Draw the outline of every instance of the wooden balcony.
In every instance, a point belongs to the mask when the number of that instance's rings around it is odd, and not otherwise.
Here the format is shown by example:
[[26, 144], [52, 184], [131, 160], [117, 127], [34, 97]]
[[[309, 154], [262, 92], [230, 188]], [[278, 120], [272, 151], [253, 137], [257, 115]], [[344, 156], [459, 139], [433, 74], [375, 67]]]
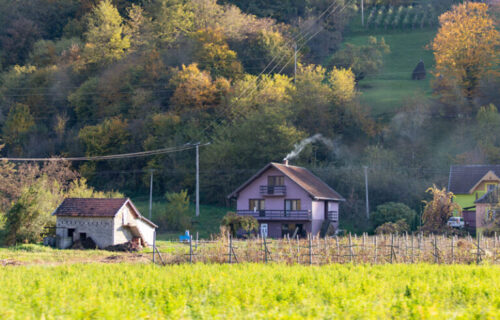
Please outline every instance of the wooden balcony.
[[264, 196], [285, 196], [286, 194], [286, 187], [285, 185], [279, 186], [261, 185], [263, 186], [260, 186], [260, 194]]
[[259, 210], [255, 211], [251, 210], [237, 210], [237, 214], [243, 216], [252, 216], [259, 220], [311, 220], [312, 216], [311, 211], [307, 210], [297, 210], [293, 211], [279, 210]]

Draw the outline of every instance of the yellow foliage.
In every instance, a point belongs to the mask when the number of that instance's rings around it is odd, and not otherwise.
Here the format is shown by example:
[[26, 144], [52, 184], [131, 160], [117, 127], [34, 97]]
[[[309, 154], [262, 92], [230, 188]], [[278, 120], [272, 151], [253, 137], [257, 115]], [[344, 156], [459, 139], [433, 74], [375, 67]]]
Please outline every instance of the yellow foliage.
[[436, 77], [441, 76], [455, 82], [461, 89], [464, 96], [470, 99], [475, 95], [480, 79], [493, 67], [498, 65], [499, 32], [496, 30], [493, 19], [488, 14], [488, 7], [485, 3], [467, 2], [454, 6], [452, 10], [444, 13], [439, 17], [440, 25], [439, 31], [431, 45], [434, 52], [436, 63]]
[[352, 100], [356, 96], [355, 81], [355, 76], [351, 69], [346, 69], [342, 68], [338, 69], [335, 66], [329, 74], [329, 79], [330, 85], [332, 89], [333, 99], [342, 103], [346, 103]]

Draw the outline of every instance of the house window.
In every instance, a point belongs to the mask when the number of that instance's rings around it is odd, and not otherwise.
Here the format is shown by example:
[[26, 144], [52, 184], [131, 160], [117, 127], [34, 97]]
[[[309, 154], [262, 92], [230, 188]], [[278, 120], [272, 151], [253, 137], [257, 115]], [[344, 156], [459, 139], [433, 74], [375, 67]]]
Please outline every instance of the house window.
[[285, 211], [294, 211], [301, 210], [301, 200], [299, 199], [286, 199], [285, 202]]
[[268, 176], [268, 186], [283, 186], [284, 184], [284, 176]]
[[80, 240], [86, 240], [87, 236], [87, 234], [85, 233], [80, 233]]
[[73, 238], [73, 236], [75, 229], [71, 228], [67, 230], [67, 233], [69, 238]]
[[265, 200], [263, 199], [250, 199], [249, 202], [249, 210], [258, 211], [264, 210], [265, 208]]

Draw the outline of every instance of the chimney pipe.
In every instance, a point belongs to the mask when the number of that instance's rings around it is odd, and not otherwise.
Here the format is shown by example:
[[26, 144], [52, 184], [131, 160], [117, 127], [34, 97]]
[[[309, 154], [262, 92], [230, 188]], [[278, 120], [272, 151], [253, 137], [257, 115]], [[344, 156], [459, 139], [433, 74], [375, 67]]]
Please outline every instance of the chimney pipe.
[[289, 160], [287, 159], [283, 159], [283, 164], [286, 166], [290, 165], [289, 164]]

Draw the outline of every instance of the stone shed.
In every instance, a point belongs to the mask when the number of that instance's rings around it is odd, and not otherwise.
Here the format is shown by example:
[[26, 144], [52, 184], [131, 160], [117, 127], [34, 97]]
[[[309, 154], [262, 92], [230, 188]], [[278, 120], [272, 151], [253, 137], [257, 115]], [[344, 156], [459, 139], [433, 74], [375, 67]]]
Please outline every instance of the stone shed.
[[56, 227], [56, 242], [57, 247], [63, 249], [71, 247], [74, 241], [80, 240], [84, 240], [89, 237], [94, 241], [99, 248], [105, 248], [111, 245], [115, 245], [125, 243], [134, 239], [138, 240], [144, 245], [152, 245], [156, 227], [158, 226], [141, 215], [130, 199], [126, 198], [111, 199], [107, 198], [66, 198], [53, 213], [57, 218]]

